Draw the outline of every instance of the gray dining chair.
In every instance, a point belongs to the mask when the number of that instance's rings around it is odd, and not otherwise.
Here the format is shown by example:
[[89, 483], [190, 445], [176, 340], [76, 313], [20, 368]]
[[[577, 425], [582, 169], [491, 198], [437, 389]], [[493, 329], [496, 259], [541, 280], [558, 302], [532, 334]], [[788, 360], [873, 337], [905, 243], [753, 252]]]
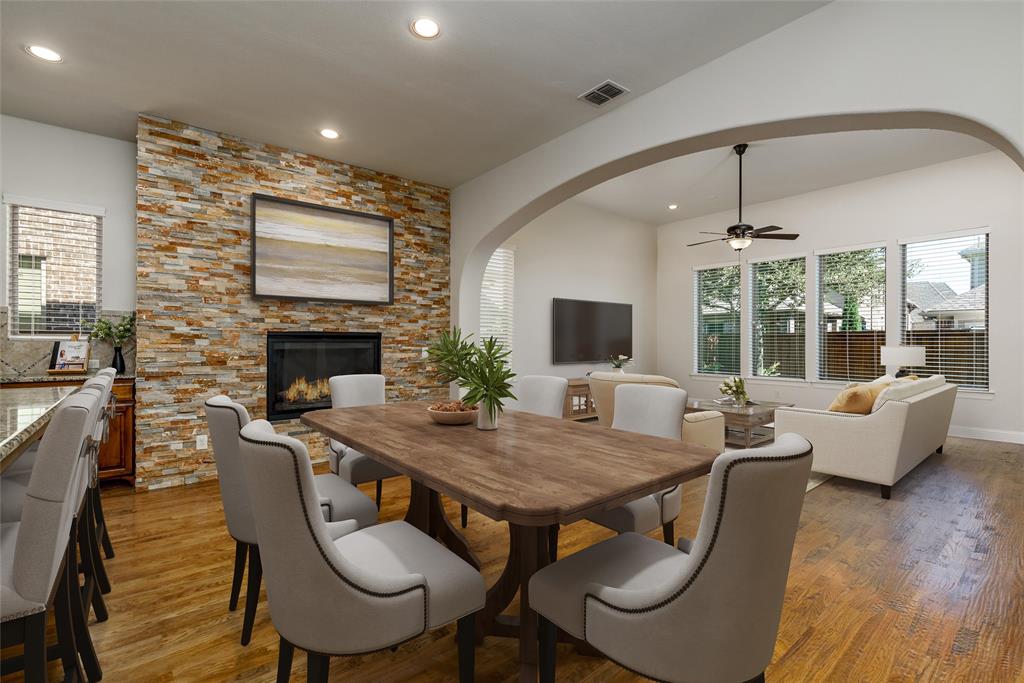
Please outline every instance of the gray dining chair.
[[[228, 610], [234, 611], [237, 606], [248, 558], [246, 596], [241, 643], [246, 646], [250, 641], [258, 604], [262, 572], [260, 547], [253, 514], [253, 509], [244, 475], [244, 465], [239, 448], [239, 432], [251, 421], [246, 407], [221, 394], [208, 399], [205, 404], [207, 421], [213, 445], [214, 457], [228, 532], [236, 542], [233, 576]], [[331, 522], [352, 519], [354, 525], [361, 528], [375, 524], [377, 520], [377, 509], [369, 498], [349, 483], [333, 473], [314, 476], [317, 502], [322, 519]]]
[[[519, 378], [514, 387], [516, 399], [509, 402], [507, 408], [512, 411], [518, 411], [556, 418], [563, 418], [565, 399], [568, 386], [568, 379], [562, 377], [539, 375], [526, 375]], [[461, 526], [465, 529], [468, 525], [468, 508], [464, 503], [461, 507]]]
[[681, 539], [677, 548], [631, 532], [600, 542], [538, 571], [529, 581], [529, 606], [540, 615], [540, 681], [548, 683], [555, 681], [555, 645], [558, 629], [586, 642], [629, 670], [655, 680], [688, 683], [711, 681], [761, 681], [774, 649], [790, 563], [812, 459], [810, 444], [797, 434], [781, 434], [771, 446], [723, 453], [713, 463], [698, 532], [694, 540]]
[[[622, 384], [615, 388], [616, 411], [611, 428], [679, 440], [687, 396], [684, 390], [672, 387], [641, 384]], [[674, 540], [674, 522], [681, 510], [681, 486], [676, 486], [629, 502], [621, 506], [587, 515], [587, 520], [620, 533], [633, 532], [645, 534], [661, 527], [665, 543], [671, 545]], [[557, 559], [559, 528], [557, 524], [549, 527], [549, 555], [552, 562]]]
[[[113, 368], [107, 368], [85, 382], [82, 388], [95, 387], [102, 391], [101, 405], [102, 413], [96, 425], [96, 429], [93, 436], [98, 444], [106, 443], [109, 438], [110, 423], [113, 418], [116, 407], [116, 400], [112, 392], [115, 372]], [[98, 452], [95, 461], [96, 466], [89, 490], [91, 502], [93, 532], [101, 545], [106, 558], [111, 559], [115, 554], [108, 530], [102, 503], [102, 499], [99, 485]]]
[[[81, 611], [77, 567], [73, 573], [68, 570], [68, 560], [76, 552], [72, 543], [74, 522], [81, 503], [81, 484], [87, 464], [86, 443], [91, 434], [96, 396], [80, 392], [62, 401], [55, 411], [41, 440], [27, 487], [19, 521], [0, 524], [0, 620], [3, 628], [4, 646], [21, 643], [24, 647], [22, 662], [25, 680], [31, 683], [47, 680], [46, 616], [49, 605], [55, 609], [58, 652], [67, 678], [97, 680], [103, 673], [92, 669], [87, 677], [80, 667], [79, 650], [92, 645]], [[78, 601], [78, 615], [74, 615], [73, 601]]]
[[[372, 481], [376, 481], [376, 503], [378, 510], [382, 502], [383, 479], [400, 476], [397, 472], [335, 439], [329, 439], [329, 459], [331, 471], [355, 485]], [[331, 377], [329, 383], [333, 408], [343, 408], [385, 404], [385, 376], [377, 374], [351, 374]]]
[[362, 654], [394, 647], [429, 630], [456, 622], [459, 654], [459, 680], [464, 683], [474, 680], [474, 616], [485, 604], [485, 585], [481, 575], [456, 555], [406, 522], [390, 522], [359, 530], [350, 522], [327, 524], [317, 512], [317, 494], [308, 453], [302, 441], [275, 433], [267, 421], [256, 420], [243, 427], [239, 438], [250, 499], [262, 501], [253, 511], [266, 577], [271, 618], [280, 637], [277, 683], [288, 681], [295, 646], [307, 652], [307, 680], [311, 683], [326, 683], [331, 657]]

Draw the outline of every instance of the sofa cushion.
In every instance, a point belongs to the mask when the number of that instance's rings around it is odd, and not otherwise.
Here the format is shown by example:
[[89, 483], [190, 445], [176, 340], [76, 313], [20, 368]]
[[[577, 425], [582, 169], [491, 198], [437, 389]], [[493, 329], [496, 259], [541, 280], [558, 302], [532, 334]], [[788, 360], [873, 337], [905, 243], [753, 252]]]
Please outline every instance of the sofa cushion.
[[922, 379], [902, 378], [891, 384], [876, 397], [871, 412], [879, 410], [888, 400], [902, 400], [929, 391], [945, 384], [945, 377], [941, 375], [933, 375]]
[[874, 383], [861, 384], [843, 389], [836, 397], [828, 408], [828, 411], [865, 415], [870, 413], [878, 396], [888, 388], [888, 383], [872, 382]]

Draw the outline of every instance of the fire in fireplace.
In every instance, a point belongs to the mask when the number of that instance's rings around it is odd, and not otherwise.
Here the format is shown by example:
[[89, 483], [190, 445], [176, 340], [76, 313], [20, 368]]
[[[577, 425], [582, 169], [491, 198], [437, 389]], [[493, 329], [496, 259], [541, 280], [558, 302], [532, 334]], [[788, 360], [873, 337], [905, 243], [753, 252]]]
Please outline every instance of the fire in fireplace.
[[331, 407], [329, 378], [336, 375], [351, 374], [380, 374], [381, 362], [381, 335], [375, 333], [283, 332], [270, 332], [267, 336], [267, 420], [281, 420], [295, 417], [307, 411]]

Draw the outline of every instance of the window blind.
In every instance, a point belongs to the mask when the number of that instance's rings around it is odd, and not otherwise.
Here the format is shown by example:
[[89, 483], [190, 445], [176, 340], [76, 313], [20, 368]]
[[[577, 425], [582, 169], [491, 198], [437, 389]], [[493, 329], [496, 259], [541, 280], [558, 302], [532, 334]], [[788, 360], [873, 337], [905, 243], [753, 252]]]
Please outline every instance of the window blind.
[[806, 263], [804, 257], [760, 262], [751, 265], [751, 326], [752, 374], [756, 376], [769, 376], [793, 378], [805, 378], [805, 325]]
[[885, 371], [880, 362], [880, 349], [885, 343], [886, 252], [884, 247], [879, 247], [818, 255], [818, 378], [824, 380], [853, 381], [868, 381], [883, 375]]
[[514, 285], [514, 250], [499, 247], [492, 255], [485, 270], [481, 292], [480, 323], [480, 339], [485, 339], [492, 336], [508, 349], [512, 348], [514, 325], [513, 311]]
[[989, 236], [985, 234], [974, 235], [915, 242], [902, 245], [902, 264], [903, 276], [901, 337], [903, 345], [924, 346], [926, 350], [925, 366], [907, 369], [920, 376], [943, 374], [948, 381], [969, 389], [984, 390], [989, 388], [989, 353], [988, 349], [989, 301], [987, 284], [989, 253]]
[[98, 318], [101, 298], [101, 265], [102, 217], [81, 213], [40, 208], [22, 204], [8, 204], [9, 218], [9, 312], [10, 336], [67, 336], [88, 331]]
[[694, 311], [695, 329], [694, 352], [694, 371], [699, 374], [717, 374], [740, 375], [740, 267], [736, 265], [696, 270], [694, 274]]

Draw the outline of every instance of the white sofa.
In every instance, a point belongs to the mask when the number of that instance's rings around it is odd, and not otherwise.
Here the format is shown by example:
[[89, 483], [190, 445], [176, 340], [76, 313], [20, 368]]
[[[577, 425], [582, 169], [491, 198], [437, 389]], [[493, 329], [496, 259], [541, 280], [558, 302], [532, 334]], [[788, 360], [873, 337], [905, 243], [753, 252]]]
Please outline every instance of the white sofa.
[[882, 498], [890, 498], [892, 486], [933, 452], [941, 452], [948, 430], [958, 386], [946, 382], [944, 377], [937, 375], [889, 388], [878, 397], [871, 413], [861, 415], [800, 408], [778, 408], [775, 414], [775, 433], [798, 433], [814, 445], [812, 471], [880, 484]]

